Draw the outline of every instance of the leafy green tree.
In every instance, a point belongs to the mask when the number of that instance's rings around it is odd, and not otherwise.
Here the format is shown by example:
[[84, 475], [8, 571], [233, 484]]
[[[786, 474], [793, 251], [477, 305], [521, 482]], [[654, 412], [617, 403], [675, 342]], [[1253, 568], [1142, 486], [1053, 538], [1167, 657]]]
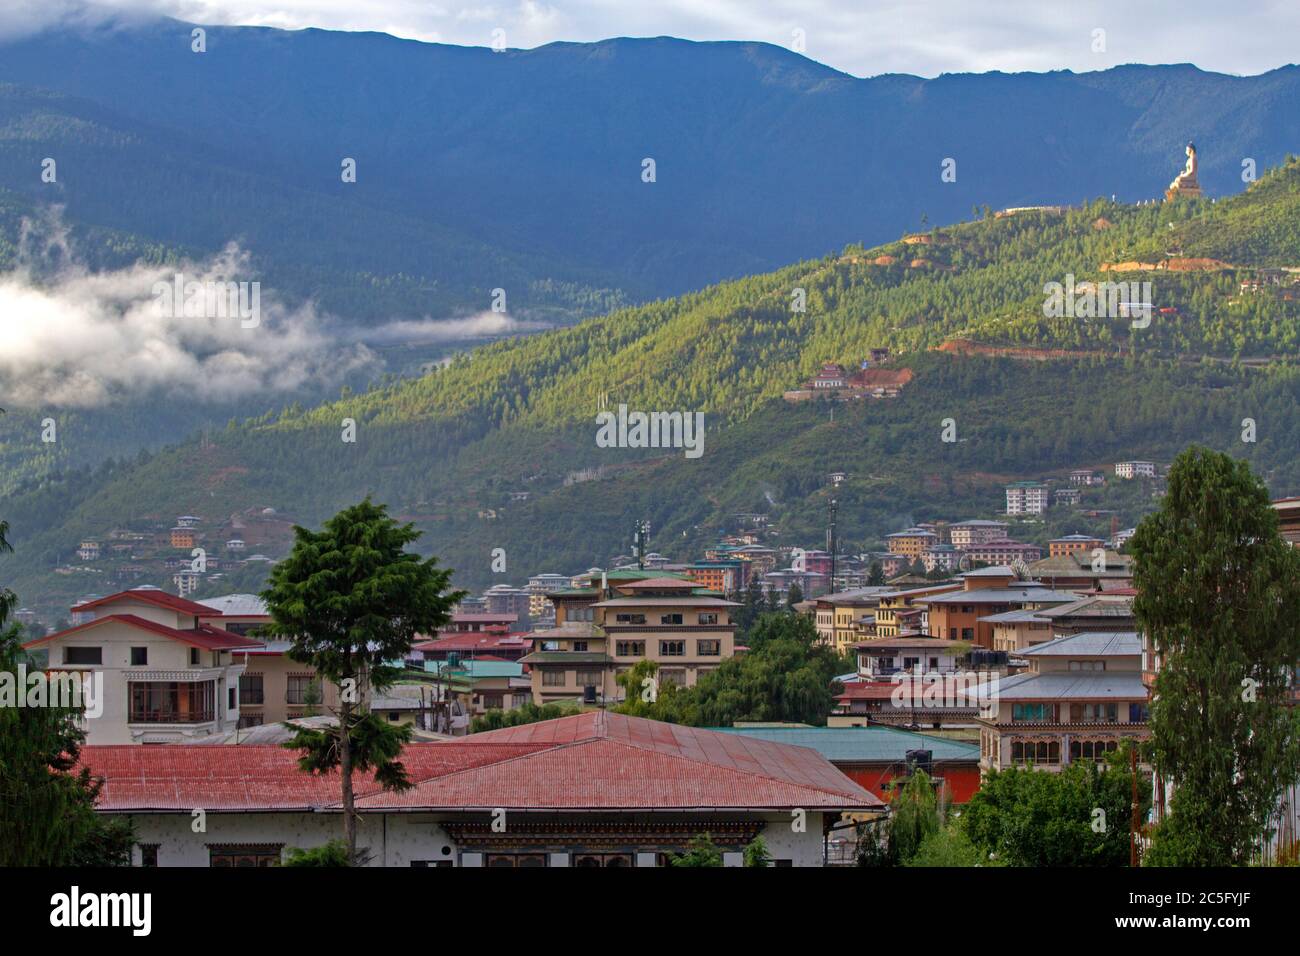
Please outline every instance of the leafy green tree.
[[772, 863], [772, 857], [763, 838], [759, 835], [746, 845], [743, 852], [744, 867], [769, 867]]
[[[1127, 866], [1130, 858], [1130, 829], [1133, 777], [1129, 772], [1127, 747], [1110, 755], [1103, 771], [1096, 763], [1074, 762], [1057, 774], [1019, 767], [990, 773], [964, 809], [960, 819], [965, 834], [979, 851], [1006, 865], [1039, 867], [1080, 866]], [[1139, 774], [1139, 817], [1150, 808], [1151, 785]]]
[[919, 770], [911, 774], [906, 783], [894, 793], [891, 799], [891, 811], [888, 832], [888, 855], [900, 864], [910, 861], [925, 840], [938, 832], [941, 828], [938, 803], [933, 785], [927, 773]]
[[320, 846], [306, 850], [295, 847], [289, 848], [287, 858], [283, 865], [289, 867], [347, 867], [353, 865], [351, 856], [345, 843], [339, 840], [334, 840]]
[[786, 610], [794, 611], [796, 605], [804, 600], [802, 589], [797, 582], [792, 582], [788, 590], [786, 604]]
[[908, 867], [972, 867], [1000, 865], [991, 860], [972, 843], [958, 823], [953, 822], [926, 836], [913, 856], [900, 865]]
[[884, 586], [886, 581], [881, 562], [877, 561], [873, 561], [870, 566], [867, 579], [867, 585], [875, 587]]
[[451, 571], [439, 568], [436, 558], [423, 558], [405, 549], [419, 537], [419, 531], [390, 519], [385, 507], [366, 500], [337, 513], [317, 532], [295, 526], [295, 543], [289, 556], [273, 568], [268, 588], [262, 594], [273, 621], [263, 629], [267, 634], [291, 641], [290, 658], [314, 666], [318, 675], [341, 688], [337, 726], [323, 730], [300, 730], [286, 746], [302, 751], [299, 764], [305, 772], [341, 771], [344, 840], [350, 860], [356, 855], [356, 825], [353, 774], [373, 770], [380, 786], [398, 791], [410, 785], [398, 756], [410, 733], [410, 727], [395, 728], [381, 721], [364, 707], [369, 691], [381, 691], [392, 684], [399, 671], [388, 663], [406, 657], [417, 634], [434, 632], [450, 620], [450, 609], [465, 593], [448, 590]]
[[691, 840], [685, 853], [673, 855], [670, 859], [670, 865], [676, 867], [723, 867], [722, 853], [711, 840], [711, 835], [706, 832], [699, 834]]
[[1265, 831], [1284, 789], [1300, 777], [1300, 725], [1289, 702], [1295, 665], [1300, 658], [1300, 553], [1281, 540], [1267, 489], [1244, 461], [1194, 446], [1174, 460], [1160, 509], [1142, 521], [1129, 545], [1136, 561], [1134, 610], [1140, 626], [1164, 661], [1155, 682], [1151, 712], [1151, 754], [1157, 772], [1174, 781], [1169, 820], [1155, 831], [1147, 860], [1151, 865], [1228, 865], [1245, 863]]
[[550, 703], [538, 705], [530, 701], [519, 707], [508, 710], [495, 708], [487, 710], [484, 714], [473, 718], [470, 729], [471, 734], [571, 716], [581, 712], [581, 708], [575, 705], [560, 703]]

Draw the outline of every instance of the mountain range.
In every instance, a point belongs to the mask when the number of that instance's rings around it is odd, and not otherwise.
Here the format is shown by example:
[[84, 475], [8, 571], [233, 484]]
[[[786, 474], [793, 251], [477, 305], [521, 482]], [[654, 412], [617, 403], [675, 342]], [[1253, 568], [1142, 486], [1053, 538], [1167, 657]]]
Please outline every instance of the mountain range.
[[[1128, 66], [1096, 73], [854, 78], [768, 44], [623, 39], [498, 52], [313, 30], [207, 28], [206, 53], [191, 53], [191, 25], [165, 20], [41, 34], [0, 46], [0, 269], [26, 269], [39, 288], [60, 288], [67, 263], [32, 260], [33, 223], [56, 221], [48, 246], [92, 273], [210, 258], [237, 242], [261, 280], [287, 301], [311, 303], [341, 342], [408, 321], [476, 317], [503, 288], [512, 316], [554, 327], [528, 336], [404, 343], [346, 379], [216, 400], [145, 386], [101, 407], [11, 406], [0, 420], [0, 491], [19, 557], [0, 557], [0, 572], [26, 603], [48, 610], [124, 582], [113, 564], [63, 574], [79, 542], [120, 529], [158, 530], [180, 514], [204, 515], [214, 534], [263, 511], [311, 525], [368, 493], [427, 531], [420, 547], [445, 557], [463, 586], [495, 584], [491, 550], [506, 548], [509, 577], [602, 564], [629, 547], [633, 518], [649, 519], [654, 549], [685, 559], [734, 526], [737, 511], [767, 513], [779, 544], [818, 543], [833, 492], [845, 545], [867, 548], [912, 520], [995, 515], [1004, 482], [1134, 457], [1165, 461], [1192, 440], [1247, 456], [1279, 494], [1298, 492], [1300, 304], [1284, 289], [1242, 290], [1261, 269], [1300, 268], [1300, 78], [1296, 66], [1249, 78], [1209, 74], [1188, 66]], [[706, 416], [705, 453], [597, 446], [595, 414], [616, 407]], [[830, 361], [853, 367], [879, 347], [912, 376], [898, 399], [791, 403], [782, 398]], [[1122, 317], [1046, 317], [1043, 297], [1052, 282], [1150, 280], [1156, 316], [1143, 328]], [[1177, 170], [1188, 138], [1197, 141], [1207, 199], [1151, 204]], [[1088, 506], [1132, 525], [1153, 502], [1141, 483], [1089, 493]], [[1110, 517], [1058, 511], [1018, 535], [1107, 530]], [[257, 588], [263, 566], [228, 572], [218, 590]], [[39, 441], [44, 418], [58, 421], [59, 442]], [[57, 158], [57, 181], [41, 182], [42, 159]], [[357, 160], [357, 182], [340, 180], [344, 158]], [[1242, 442], [1244, 419], [1257, 423], [1258, 440]], [[994, 209], [1048, 205], [1002, 217]]]

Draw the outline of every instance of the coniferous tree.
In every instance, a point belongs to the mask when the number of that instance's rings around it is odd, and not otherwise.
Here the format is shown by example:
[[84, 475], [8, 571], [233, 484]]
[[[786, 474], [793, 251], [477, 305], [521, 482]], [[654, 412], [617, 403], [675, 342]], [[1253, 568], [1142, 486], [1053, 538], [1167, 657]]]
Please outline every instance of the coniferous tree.
[[[68, 707], [20, 707], [2, 697], [26, 692], [27, 687], [18, 681], [20, 664], [34, 670], [21, 646], [21, 628], [5, 624], [16, 603], [16, 596], [6, 588], [0, 590], [0, 866], [116, 866], [129, 864], [133, 833], [127, 821], [102, 819], [94, 809], [101, 785], [78, 763], [85, 734], [76, 722], [76, 712]], [[6, 539], [8, 524], [0, 520], [0, 554], [12, 550]]]
[[1129, 545], [1136, 561], [1134, 610], [1141, 628], [1163, 661], [1155, 681], [1151, 713], [1151, 751], [1156, 772], [1173, 783], [1169, 818], [1157, 829], [1146, 862], [1155, 865], [1227, 865], [1245, 863], [1265, 833], [1283, 791], [1300, 776], [1300, 728], [1289, 700], [1300, 647], [1300, 553], [1282, 541], [1267, 489], [1244, 462], [1197, 446], [1182, 452], [1172, 465], [1161, 508], [1142, 521]]
[[291, 642], [290, 658], [314, 666], [319, 676], [339, 686], [338, 726], [323, 731], [300, 730], [286, 746], [303, 751], [299, 764], [306, 772], [341, 772], [344, 838], [349, 860], [356, 858], [356, 824], [353, 776], [356, 771], [374, 770], [376, 781], [386, 789], [401, 790], [410, 785], [399, 757], [411, 729], [390, 727], [366, 709], [367, 694], [390, 687], [397, 673], [387, 662], [405, 659], [417, 634], [435, 632], [450, 620], [450, 609], [465, 593], [448, 591], [451, 571], [439, 568], [436, 558], [423, 558], [406, 550], [420, 535], [411, 525], [399, 525], [379, 506], [367, 499], [336, 514], [317, 532], [295, 526], [295, 543], [289, 556], [273, 568], [269, 586], [262, 594], [273, 620], [263, 630]]

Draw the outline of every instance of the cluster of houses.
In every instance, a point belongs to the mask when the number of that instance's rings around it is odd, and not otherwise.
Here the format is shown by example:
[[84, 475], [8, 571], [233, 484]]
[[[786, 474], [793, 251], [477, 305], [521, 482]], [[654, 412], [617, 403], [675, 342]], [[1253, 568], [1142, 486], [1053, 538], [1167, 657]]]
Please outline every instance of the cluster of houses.
[[[968, 801], [987, 773], [1021, 765], [1050, 773], [1147, 737], [1151, 686], [1160, 663], [1136, 626], [1130, 563], [1112, 551], [1093, 561], [1096, 539], [1060, 540], [1031, 568], [995, 564], [920, 582], [911, 577], [812, 596], [794, 609], [811, 615], [819, 640], [856, 660], [856, 669], [837, 678], [835, 705], [824, 727], [785, 724], [686, 729], [611, 712], [629, 691], [617, 679], [642, 659], [658, 662], [657, 680], [688, 686], [745, 648], [736, 642], [736, 569], [722, 551], [696, 569], [622, 568], [547, 581], [542, 626], [524, 627], [516, 610], [461, 607], [443, 630], [414, 645], [398, 681], [363, 702], [386, 721], [410, 725], [413, 741], [402, 755], [414, 788], [389, 794], [368, 774], [357, 779], [360, 842], [370, 864], [394, 866], [661, 866], [706, 832], [730, 865], [740, 865], [747, 845], [761, 835], [777, 866], [808, 866], [852, 862], [856, 824], [888, 812], [889, 796], [910, 775], [924, 769], [951, 804]], [[25, 644], [52, 673], [91, 674], [101, 681], [81, 761], [102, 784], [99, 811], [131, 819], [139, 842], [132, 857], [138, 865], [277, 866], [291, 847], [314, 847], [338, 835], [340, 807], [337, 779], [302, 773], [284, 743], [293, 727], [327, 726], [338, 703], [338, 689], [291, 656], [289, 643], [260, 636], [268, 611], [256, 596], [236, 594], [197, 602], [144, 585], [78, 605], [79, 623]], [[473, 718], [548, 703], [570, 704], [574, 715], [471, 733]], [[1275, 502], [1286, 539], [1300, 545], [1300, 498]], [[970, 521], [955, 539], [973, 545], [998, 529]], [[191, 827], [196, 811], [204, 811], [205, 828]]]

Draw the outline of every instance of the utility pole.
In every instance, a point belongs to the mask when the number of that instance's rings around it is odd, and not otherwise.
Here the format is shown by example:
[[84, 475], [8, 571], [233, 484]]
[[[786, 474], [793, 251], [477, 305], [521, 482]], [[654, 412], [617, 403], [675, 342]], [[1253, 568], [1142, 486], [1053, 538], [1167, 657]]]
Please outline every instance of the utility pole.
[[836, 539], [836, 519], [837, 501], [833, 496], [830, 501], [829, 523], [827, 531], [827, 549], [830, 555], [830, 580], [828, 584], [828, 593], [834, 593], [835, 589], [836, 555], [837, 544]]
[[1130, 748], [1130, 766], [1132, 777], [1132, 794], [1131, 801], [1132, 805], [1131, 830], [1130, 866], [1136, 868], [1138, 864], [1138, 839], [1139, 821], [1137, 775], [1137, 761], [1136, 757], [1137, 749], [1136, 741], [1132, 741]]
[[648, 524], [641, 519], [636, 519], [634, 526], [634, 546], [639, 569], [644, 570], [644, 565], [646, 538], [648, 531]]

